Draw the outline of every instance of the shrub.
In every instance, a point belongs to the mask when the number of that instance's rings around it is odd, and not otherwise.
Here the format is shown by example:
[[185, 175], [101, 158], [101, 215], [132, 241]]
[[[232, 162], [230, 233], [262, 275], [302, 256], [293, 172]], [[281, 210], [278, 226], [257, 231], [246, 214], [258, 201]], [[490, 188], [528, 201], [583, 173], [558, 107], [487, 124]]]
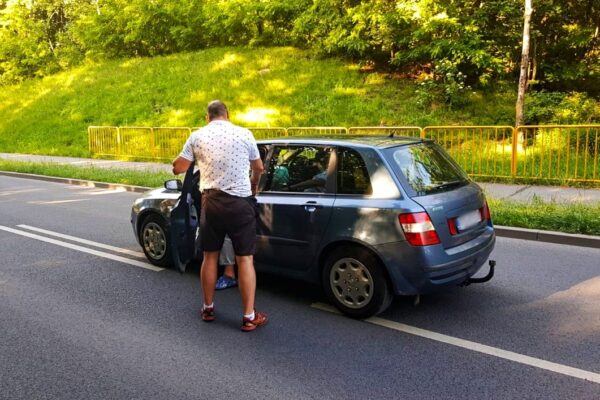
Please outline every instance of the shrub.
[[467, 102], [470, 86], [466, 84], [467, 76], [459, 70], [458, 65], [447, 59], [441, 60], [435, 67], [431, 76], [421, 82], [415, 92], [418, 106], [425, 108], [437, 103], [445, 104], [451, 108], [463, 105]]

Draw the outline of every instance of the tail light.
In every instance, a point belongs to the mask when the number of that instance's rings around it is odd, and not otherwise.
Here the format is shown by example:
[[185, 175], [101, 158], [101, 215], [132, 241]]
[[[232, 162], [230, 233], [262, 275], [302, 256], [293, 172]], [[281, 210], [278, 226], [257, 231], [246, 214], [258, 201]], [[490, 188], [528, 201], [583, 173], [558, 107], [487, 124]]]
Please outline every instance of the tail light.
[[456, 218], [451, 218], [447, 220], [450, 234], [453, 236], [458, 234], [458, 230], [456, 224]]
[[482, 208], [480, 208], [480, 211], [482, 220], [489, 221], [491, 221], [491, 215], [487, 201], [488, 200], [484, 200], [484, 204]]
[[440, 240], [433, 224], [429, 216], [426, 212], [418, 212], [420, 213], [400, 214], [399, 217], [399, 221], [404, 232], [406, 238], [409, 243], [414, 246], [423, 246], [439, 244]]

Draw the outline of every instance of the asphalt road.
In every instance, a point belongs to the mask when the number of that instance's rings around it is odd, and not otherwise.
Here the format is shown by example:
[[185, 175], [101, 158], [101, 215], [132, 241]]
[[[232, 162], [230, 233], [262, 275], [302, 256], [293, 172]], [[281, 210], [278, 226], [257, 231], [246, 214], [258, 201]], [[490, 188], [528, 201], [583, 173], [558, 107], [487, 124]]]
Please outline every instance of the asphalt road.
[[[217, 321], [208, 325], [197, 318], [200, 302], [197, 269], [182, 275], [169, 270], [156, 271], [147, 269], [129, 224], [130, 205], [137, 194], [0, 176], [0, 399], [201, 399], [206, 398], [291, 399], [600, 399], [600, 250], [499, 238], [492, 257], [498, 261], [496, 276], [491, 282], [422, 297], [420, 305], [414, 306], [412, 298], [397, 298], [387, 312], [369, 321], [356, 321], [328, 311], [319, 288], [259, 274], [258, 308], [270, 314], [270, 325], [247, 335], [239, 331], [241, 303], [236, 289], [217, 293]], [[53, 232], [72, 236], [59, 238]]]

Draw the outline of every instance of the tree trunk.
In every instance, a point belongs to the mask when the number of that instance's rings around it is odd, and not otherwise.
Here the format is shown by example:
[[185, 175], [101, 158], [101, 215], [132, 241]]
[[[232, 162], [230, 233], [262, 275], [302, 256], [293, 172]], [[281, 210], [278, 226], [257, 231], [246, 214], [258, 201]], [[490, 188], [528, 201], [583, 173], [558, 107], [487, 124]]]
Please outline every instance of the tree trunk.
[[[532, 0], [525, 0], [524, 28], [523, 35], [522, 55], [520, 71], [520, 76], [518, 88], [518, 96], [516, 106], [516, 127], [524, 124], [524, 105], [525, 93], [527, 89], [528, 76], [530, 35], [530, 23], [532, 11]], [[520, 135], [519, 134], [521, 140], [521, 133]]]

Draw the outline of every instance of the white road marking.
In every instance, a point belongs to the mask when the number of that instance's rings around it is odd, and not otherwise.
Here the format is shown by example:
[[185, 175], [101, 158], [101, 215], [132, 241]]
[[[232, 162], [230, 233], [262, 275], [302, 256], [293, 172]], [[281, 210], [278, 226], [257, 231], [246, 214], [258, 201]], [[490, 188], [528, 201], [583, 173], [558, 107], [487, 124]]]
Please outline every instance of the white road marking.
[[0, 225], [0, 230], [42, 241], [75, 250], [94, 255], [100, 257], [109, 259], [142, 268], [157, 272], [164, 270], [164, 268], [160, 268], [148, 263], [143, 262], [95, 250], [46, 237]]
[[[500, 358], [526, 365], [572, 377], [600, 384], [600, 374], [556, 363], [485, 345], [475, 342], [454, 337], [408, 325], [376, 317], [372, 317], [363, 321], [373, 324], [402, 332], [459, 347]], [[325, 311], [340, 314], [334, 307], [327, 304], [319, 303], [313, 303], [311, 307]]]
[[88, 245], [109, 250], [116, 252], [130, 255], [141, 258], [145, 257], [144, 253], [122, 248], [117, 247], [101, 243], [64, 234], [59, 233], [54, 231], [47, 230], [23, 224], [18, 225], [18, 227], [21, 228], [41, 233], [51, 236], [53, 236]]
[[31, 201], [27, 202], [28, 204], [41, 205], [45, 205], [58, 204], [76, 202], [84, 201], [88, 201], [90, 199], [68, 199], [70, 200], [65, 200], [45, 201]]
[[37, 188], [34, 188], [30, 189], [26, 189], [12, 190], [0, 192], [0, 196], [8, 196], [16, 194], [27, 193], [39, 191], [43, 190], [44, 189]]
[[117, 187], [119, 188], [102, 190], [89, 191], [89, 190], [84, 193], [87, 195], [97, 195], [114, 194], [126, 192], [126, 189], [123, 187]]

